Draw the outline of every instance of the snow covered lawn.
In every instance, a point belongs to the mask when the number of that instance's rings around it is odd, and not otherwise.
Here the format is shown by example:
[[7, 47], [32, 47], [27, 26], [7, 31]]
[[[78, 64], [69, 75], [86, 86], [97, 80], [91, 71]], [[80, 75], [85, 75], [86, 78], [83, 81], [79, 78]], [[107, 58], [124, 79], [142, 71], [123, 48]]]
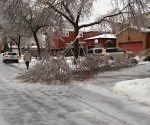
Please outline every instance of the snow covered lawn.
[[[150, 106], [150, 78], [146, 78], [142, 79], [138, 79], [130, 80], [119, 82], [118, 81], [112, 89], [112, 91], [116, 93], [121, 94], [128, 96], [129, 100], [135, 101], [141, 104], [148, 106]], [[144, 62], [140, 60], [138, 64], [139, 65], [145, 65], [150, 63], [150, 62], [146, 61], [147, 62]]]
[[139, 79], [124, 81], [116, 83], [116, 84], [112, 89], [112, 91], [118, 93], [128, 96], [129, 99], [135, 101], [139, 102], [140, 103], [145, 105], [150, 106], [150, 78], [147, 78], [143, 79]]

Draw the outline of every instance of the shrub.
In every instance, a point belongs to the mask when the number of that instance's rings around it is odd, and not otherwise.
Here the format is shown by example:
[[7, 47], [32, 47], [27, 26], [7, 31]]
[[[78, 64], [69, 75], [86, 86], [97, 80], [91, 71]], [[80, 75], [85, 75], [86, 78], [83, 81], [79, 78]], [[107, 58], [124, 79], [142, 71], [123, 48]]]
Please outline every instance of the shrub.
[[[141, 51], [139, 56], [143, 61], [150, 61], [149, 57], [150, 59], [150, 48], [147, 49], [142, 51]], [[143, 59], [142, 59], [143, 57], [147, 57]]]
[[111, 40], [107, 40], [105, 43], [105, 46], [108, 47], [106, 48], [113, 47], [113, 44]]
[[132, 64], [137, 64], [138, 63], [137, 59], [133, 59], [135, 58], [131, 59]]
[[150, 61], [150, 56], [148, 56], [142, 61]]

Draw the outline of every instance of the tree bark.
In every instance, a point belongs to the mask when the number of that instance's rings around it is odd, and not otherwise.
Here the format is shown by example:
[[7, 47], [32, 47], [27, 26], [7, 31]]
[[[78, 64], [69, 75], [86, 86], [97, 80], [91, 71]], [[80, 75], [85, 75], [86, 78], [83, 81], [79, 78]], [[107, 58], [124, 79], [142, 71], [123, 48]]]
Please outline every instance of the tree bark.
[[37, 37], [37, 33], [35, 32], [33, 32], [34, 37], [37, 47], [37, 49], [39, 57], [40, 58], [41, 51], [40, 48], [39, 42]]
[[[20, 45], [21, 39], [21, 35], [18, 35], [18, 39], [17, 42], [14, 38], [10, 37], [10, 39], [16, 43], [18, 50], [19, 56], [21, 56]], [[12, 48], [12, 47], [11, 46], [11, 48]]]
[[21, 57], [20, 45], [21, 39], [21, 35], [19, 35], [18, 42], [18, 47], [17, 45], [18, 49], [19, 55]]
[[79, 32], [79, 28], [77, 27], [75, 27], [74, 32], [74, 38], [76, 39], [74, 45], [74, 49], [75, 59], [78, 59], [79, 53], [79, 38], [75, 38], [77, 37]]

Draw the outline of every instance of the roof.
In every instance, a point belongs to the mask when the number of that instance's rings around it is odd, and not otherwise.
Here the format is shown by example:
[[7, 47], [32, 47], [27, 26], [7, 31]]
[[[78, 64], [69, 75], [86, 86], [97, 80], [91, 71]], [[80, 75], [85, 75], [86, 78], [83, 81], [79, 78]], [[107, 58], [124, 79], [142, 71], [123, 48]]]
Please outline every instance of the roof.
[[117, 34], [116, 35], [116, 36], [120, 34], [130, 28], [130, 29], [139, 30], [139, 32], [144, 32], [145, 33], [150, 32], [150, 29], [146, 28], [142, 28], [138, 29], [138, 28], [134, 26], [129, 26], [131, 27], [128, 27], [124, 29]]
[[14, 45], [10, 46], [8, 47], [10, 48], [18, 48], [18, 46], [12, 46]]
[[116, 36], [113, 34], [103, 34], [101, 35], [100, 35], [88, 38], [84, 39], [85, 40], [97, 39], [104, 38], [112, 39], [116, 39]]
[[[25, 49], [29, 48], [27, 47], [34, 49], [38, 48], [36, 47], [38, 46], [24, 46]], [[45, 46], [40, 46], [40, 48], [45, 48]]]

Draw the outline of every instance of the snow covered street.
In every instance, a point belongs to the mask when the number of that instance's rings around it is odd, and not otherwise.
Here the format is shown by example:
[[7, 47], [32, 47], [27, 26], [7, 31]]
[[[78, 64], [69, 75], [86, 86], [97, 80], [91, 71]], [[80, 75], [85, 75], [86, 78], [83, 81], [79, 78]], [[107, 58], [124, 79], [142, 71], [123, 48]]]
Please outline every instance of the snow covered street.
[[3, 63], [0, 57], [0, 64], [1, 68], [0, 77], [1, 81], [0, 82], [0, 125], [149, 125], [150, 121], [150, 107], [147, 107], [133, 101], [128, 100], [129, 97], [115, 93], [114, 94], [111, 90], [115, 83], [120, 82], [126, 80], [132, 80], [130, 79], [149, 77], [149, 68], [150, 64], [141, 65], [134, 67], [111, 72], [104, 72], [98, 75], [96, 79], [91, 79], [87, 81], [82, 82], [74, 81], [68, 85], [50, 85], [34, 84], [22, 83], [14, 78], [19, 73], [21, 73], [27, 70], [24, 63], [20, 61], [20, 64], [6, 63], [8, 64]]

